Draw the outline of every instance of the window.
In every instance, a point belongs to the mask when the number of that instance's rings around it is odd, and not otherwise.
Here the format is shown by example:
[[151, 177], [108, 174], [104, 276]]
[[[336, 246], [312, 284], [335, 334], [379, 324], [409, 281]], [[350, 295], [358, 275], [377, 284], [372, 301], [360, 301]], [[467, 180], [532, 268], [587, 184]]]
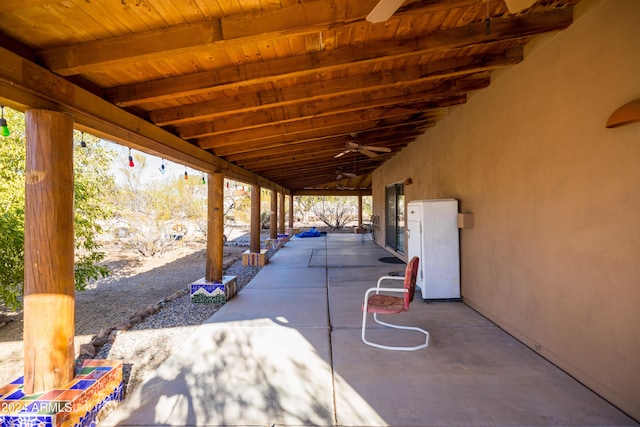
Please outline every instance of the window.
[[404, 253], [405, 227], [404, 189], [403, 184], [394, 184], [386, 187], [385, 195], [386, 239], [385, 245], [400, 253]]

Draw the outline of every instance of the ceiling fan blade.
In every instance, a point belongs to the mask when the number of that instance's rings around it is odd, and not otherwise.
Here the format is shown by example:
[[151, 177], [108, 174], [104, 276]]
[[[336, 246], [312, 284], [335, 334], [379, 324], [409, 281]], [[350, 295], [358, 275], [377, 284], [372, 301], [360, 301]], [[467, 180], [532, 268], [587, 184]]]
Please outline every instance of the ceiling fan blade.
[[346, 144], [347, 151], [349, 149], [357, 149], [359, 146], [359, 144], [355, 142], [349, 141]]
[[343, 156], [351, 151], [352, 150], [346, 150], [334, 156], [334, 158], [338, 158]]
[[380, 0], [379, 2], [369, 14], [366, 18], [367, 21], [371, 23], [378, 23], [386, 21], [401, 7], [405, 0]]
[[385, 152], [387, 153], [392, 151], [390, 150], [392, 149], [385, 147], [367, 146], [365, 145], [366, 146], [361, 146], [361, 148], [364, 148], [370, 151]]
[[352, 173], [344, 172], [342, 175], [349, 178], [354, 178], [358, 175]]
[[377, 154], [372, 151], [371, 151], [366, 148], [361, 146], [358, 151], [363, 154], [371, 158], [374, 158], [378, 156]]
[[536, 2], [536, 0], [505, 0], [505, 3], [510, 13], [516, 13], [528, 8]]

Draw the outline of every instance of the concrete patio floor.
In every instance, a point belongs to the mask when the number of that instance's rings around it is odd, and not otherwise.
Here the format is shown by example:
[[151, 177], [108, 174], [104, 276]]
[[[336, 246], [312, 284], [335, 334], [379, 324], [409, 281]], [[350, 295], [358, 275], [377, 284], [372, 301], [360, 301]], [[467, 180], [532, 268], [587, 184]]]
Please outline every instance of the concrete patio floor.
[[[361, 305], [365, 289], [374, 286], [378, 276], [404, 271], [404, 265], [389, 264], [378, 261], [389, 254], [369, 239], [363, 244], [359, 235], [331, 234], [321, 238], [293, 239], [275, 255], [248, 285], [204, 324], [156, 372], [128, 396], [100, 426], [156, 426], [161, 425], [246, 426], [634, 426], [638, 424], [461, 302], [423, 303], [417, 296], [409, 312], [394, 317], [398, 323], [418, 326], [431, 332], [430, 347], [413, 352], [394, 352], [365, 346], [360, 339]], [[422, 337], [416, 333], [372, 327], [370, 339], [405, 345], [417, 345]]]

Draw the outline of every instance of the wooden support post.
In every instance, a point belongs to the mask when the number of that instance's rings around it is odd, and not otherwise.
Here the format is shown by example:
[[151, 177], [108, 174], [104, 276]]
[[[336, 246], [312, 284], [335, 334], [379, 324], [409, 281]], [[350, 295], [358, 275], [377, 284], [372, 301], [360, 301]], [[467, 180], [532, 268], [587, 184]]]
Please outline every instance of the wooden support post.
[[260, 186], [253, 184], [251, 187], [251, 208], [250, 231], [250, 253], [260, 253], [260, 233], [261, 229], [260, 218]]
[[358, 227], [361, 227], [363, 223], [363, 197], [362, 195], [358, 195]]
[[223, 275], [224, 230], [224, 210], [223, 206], [224, 198], [224, 175], [221, 173], [214, 173], [209, 175], [208, 188], [208, 217], [207, 240], [207, 251], [205, 277], [205, 282], [221, 282]]
[[285, 206], [284, 202], [285, 200], [285, 196], [284, 192], [280, 192], [279, 194], [278, 192], [279, 197], [279, 201], [278, 206], [279, 206], [278, 225], [278, 233], [280, 234], [284, 234], [285, 232]]
[[290, 194], [289, 197], [289, 223], [288, 225], [290, 229], [292, 229], [294, 224], [294, 198], [293, 194]]
[[270, 210], [270, 239], [277, 239], [278, 212], [277, 201], [277, 192], [274, 190], [271, 191]]
[[73, 171], [73, 120], [71, 116], [58, 112], [42, 110], [26, 110], [26, 117], [25, 215], [24, 312], [24, 348], [25, 356], [24, 379], [24, 393], [31, 394], [58, 388], [71, 381], [74, 376], [74, 291], [74, 194]]

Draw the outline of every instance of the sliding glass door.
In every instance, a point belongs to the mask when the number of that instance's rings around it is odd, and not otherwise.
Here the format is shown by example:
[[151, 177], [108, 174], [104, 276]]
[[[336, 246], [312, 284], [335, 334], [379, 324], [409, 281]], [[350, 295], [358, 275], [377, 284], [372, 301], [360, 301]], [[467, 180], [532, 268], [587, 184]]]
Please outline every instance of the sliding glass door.
[[386, 187], [385, 195], [386, 241], [385, 243], [387, 247], [391, 248], [400, 253], [404, 253], [405, 225], [404, 192], [403, 184], [394, 184]]

